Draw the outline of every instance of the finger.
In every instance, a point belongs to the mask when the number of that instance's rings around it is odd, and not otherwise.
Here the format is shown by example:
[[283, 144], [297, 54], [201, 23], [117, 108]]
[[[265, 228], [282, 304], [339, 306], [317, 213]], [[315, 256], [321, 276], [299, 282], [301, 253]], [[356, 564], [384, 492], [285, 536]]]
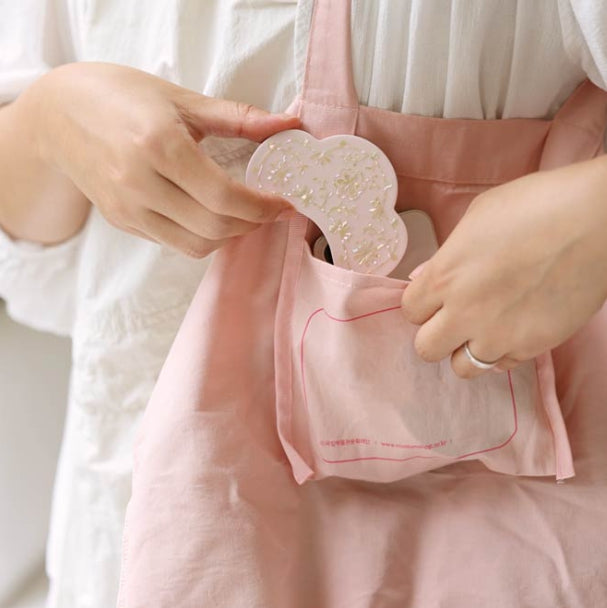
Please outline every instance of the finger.
[[133, 235], [149, 241], [156, 244], [159, 244], [157, 240], [131, 226], [125, 226], [121, 228], [121, 229]]
[[[453, 370], [459, 377], [467, 379], [475, 378], [488, 372], [491, 369], [482, 369], [474, 365], [470, 360], [465, 352], [465, 345], [463, 344], [454, 351], [451, 357], [451, 366]], [[472, 340], [468, 342], [469, 351], [479, 360], [487, 363], [498, 362], [502, 359], [502, 355], [483, 354], [482, 349], [478, 348], [478, 344]]]
[[466, 337], [469, 333], [464, 326], [460, 323], [459, 324], [447, 313], [445, 308], [441, 308], [431, 317], [423, 323], [417, 332], [415, 339], [415, 348], [421, 359], [428, 362], [437, 362], [449, 356], [464, 342]]
[[497, 373], [509, 371], [514, 369], [521, 365], [522, 361], [509, 357], [504, 357], [500, 359], [493, 370], [493, 371]]
[[256, 141], [261, 141], [273, 134], [283, 130], [300, 127], [301, 122], [298, 117], [285, 114], [273, 114], [247, 103], [209, 97], [197, 94], [193, 94], [184, 99], [184, 103], [180, 109], [186, 121], [198, 131], [202, 137], [209, 135], [225, 137], [241, 137]]
[[189, 195], [162, 176], [158, 175], [156, 180], [152, 185], [155, 195], [154, 199], [149, 202], [151, 209], [170, 219], [190, 231], [198, 235], [211, 240], [219, 240], [241, 235], [251, 232], [260, 225], [237, 218], [215, 214], [193, 199]]
[[427, 263], [422, 272], [415, 277], [408, 285], [405, 290], [401, 300], [402, 311], [406, 319], [410, 322], [414, 324], [420, 325], [424, 323], [438, 311], [442, 307], [443, 303], [438, 291], [432, 284], [430, 263]]
[[274, 221], [282, 212], [293, 209], [289, 202], [278, 196], [269, 193], [256, 191], [232, 179], [194, 143], [183, 138], [178, 144], [173, 144], [174, 148], [170, 154], [164, 154], [162, 158], [158, 158], [155, 167], [158, 172], [185, 192], [196, 201], [217, 215], [235, 217], [248, 222], [261, 223]]
[[139, 230], [158, 242], [163, 244], [174, 250], [191, 257], [199, 259], [205, 257], [224, 244], [227, 240], [210, 241], [184, 228], [171, 220], [152, 210], [148, 209], [139, 217], [139, 224], [135, 226], [131, 224], [129, 227]]

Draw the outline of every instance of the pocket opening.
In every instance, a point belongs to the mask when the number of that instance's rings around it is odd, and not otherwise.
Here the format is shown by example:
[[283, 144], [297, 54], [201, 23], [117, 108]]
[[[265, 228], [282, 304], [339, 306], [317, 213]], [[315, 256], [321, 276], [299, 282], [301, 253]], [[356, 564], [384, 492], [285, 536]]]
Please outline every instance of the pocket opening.
[[330, 476], [386, 483], [463, 460], [480, 460], [491, 470], [514, 475], [552, 475], [559, 469], [553, 429], [538, 414], [543, 396], [533, 360], [513, 373], [486, 376], [472, 381], [456, 378], [447, 360], [435, 365], [421, 361], [414, 350], [415, 327], [400, 316], [400, 299], [410, 281], [358, 273], [338, 267], [314, 257], [302, 231], [289, 245], [299, 253], [297, 267], [284, 277], [285, 299], [277, 323], [276, 364], [277, 405], [280, 437], [298, 483]]

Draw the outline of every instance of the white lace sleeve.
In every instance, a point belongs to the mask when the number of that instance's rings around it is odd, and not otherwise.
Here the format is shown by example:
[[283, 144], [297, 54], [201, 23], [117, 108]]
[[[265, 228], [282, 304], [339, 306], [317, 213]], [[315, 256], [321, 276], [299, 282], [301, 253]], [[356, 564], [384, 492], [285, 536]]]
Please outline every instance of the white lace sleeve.
[[12, 240], [0, 227], [0, 298], [5, 299], [8, 314], [15, 320], [36, 329], [60, 335], [70, 335], [75, 317], [75, 296], [80, 252], [84, 238], [85, 229], [80, 230], [75, 236], [60, 244], [48, 246], [21, 240]]
[[65, 13], [64, 3], [51, 0], [0, 0], [0, 104], [11, 101], [32, 82], [54, 67], [73, 60], [69, 31], [69, 21]]
[[[83, 236], [82, 232], [62, 244], [50, 246], [12, 239], [0, 227], [0, 298], [6, 299], [7, 311], [14, 319], [37, 329], [65, 335], [70, 333], [74, 315], [74, 294], [79, 251]], [[0, 105], [13, 101], [25, 88], [54, 67], [72, 60], [68, 21], [63, 3], [52, 0], [0, 0]]]

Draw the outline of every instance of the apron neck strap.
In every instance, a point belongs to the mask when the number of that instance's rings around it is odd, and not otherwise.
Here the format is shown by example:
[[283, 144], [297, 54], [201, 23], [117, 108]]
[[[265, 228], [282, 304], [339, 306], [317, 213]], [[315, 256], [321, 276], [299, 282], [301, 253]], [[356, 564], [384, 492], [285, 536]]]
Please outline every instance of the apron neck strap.
[[554, 121], [574, 124], [589, 131], [602, 130], [604, 126], [605, 109], [607, 98], [607, 92], [594, 85], [589, 79], [585, 79], [577, 88], [564, 103], [554, 117]]
[[[607, 114], [607, 92], [594, 85], [590, 80], [585, 80], [569, 98], [554, 117], [544, 144], [540, 167], [542, 169], [551, 169], [570, 164], [582, 159], [594, 157], [603, 150], [606, 118]], [[567, 145], [562, 144], [567, 141]]]
[[300, 115], [304, 126], [313, 136], [322, 137], [342, 133], [351, 133], [355, 131], [358, 113], [358, 98], [354, 84], [352, 68], [350, 22], [351, 0], [315, 0], [314, 4], [303, 87], [301, 97], [301, 108]]

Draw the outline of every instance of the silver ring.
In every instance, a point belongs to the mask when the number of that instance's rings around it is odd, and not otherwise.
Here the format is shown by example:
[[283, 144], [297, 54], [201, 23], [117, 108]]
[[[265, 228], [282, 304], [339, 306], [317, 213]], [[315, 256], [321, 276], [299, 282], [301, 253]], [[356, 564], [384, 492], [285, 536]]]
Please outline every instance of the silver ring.
[[464, 351], [470, 363], [479, 369], [488, 370], [494, 368], [498, 362], [498, 361], [493, 362], [489, 362], [483, 361], [475, 357], [471, 352], [469, 348], [468, 341], [464, 345]]

